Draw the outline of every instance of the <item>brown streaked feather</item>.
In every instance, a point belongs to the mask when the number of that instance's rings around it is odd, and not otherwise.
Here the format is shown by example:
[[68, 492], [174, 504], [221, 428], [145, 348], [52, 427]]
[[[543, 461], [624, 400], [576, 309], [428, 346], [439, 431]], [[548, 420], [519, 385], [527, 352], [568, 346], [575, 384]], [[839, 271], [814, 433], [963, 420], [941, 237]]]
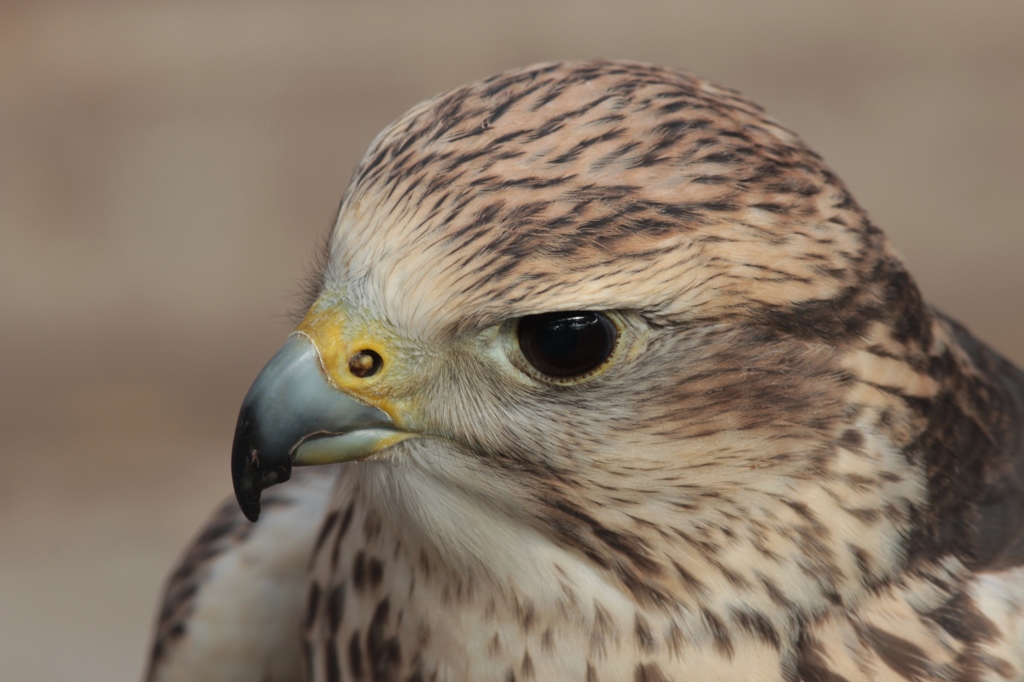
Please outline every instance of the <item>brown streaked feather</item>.
[[144, 678], [147, 682], [155, 682], [159, 670], [178, 645], [188, 629], [188, 621], [194, 607], [197, 594], [208, 576], [213, 561], [224, 552], [244, 541], [255, 528], [242, 514], [236, 502], [232, 498], [221, 505], [204, 528], [192, 542], [167, 581], [156, 623], [147, 672]]
[[950, 329], [957, 345], [970, 360], [975, 384], [975, 412], [984, 425], [974, 442], [957, 443], [962, 448], [958, 454], [965, 459], [978, 458], [984, 467], [983, 487], [975, 500], [974, 541], [969, 564], [978, 570], [1002, 570], [1024, 564], [1024, 372], [981, 342], [960, 324], [943, 315], [943, 320]]
[[306, 567], [315, 539], [316, 523], [322, 518], [334, 481], [329, 471], [303, 470], [296, 472], [291, 485], [272, 489], [263, 499], [264, 514], [256, 525], [245, 519], [234, 499], [224, 503], [194, 540], [167, 581], [144, 680], [148, 682], [189, 682], [206, 678], [220, 682], [299, 682], [301, 676], [299, 632]]

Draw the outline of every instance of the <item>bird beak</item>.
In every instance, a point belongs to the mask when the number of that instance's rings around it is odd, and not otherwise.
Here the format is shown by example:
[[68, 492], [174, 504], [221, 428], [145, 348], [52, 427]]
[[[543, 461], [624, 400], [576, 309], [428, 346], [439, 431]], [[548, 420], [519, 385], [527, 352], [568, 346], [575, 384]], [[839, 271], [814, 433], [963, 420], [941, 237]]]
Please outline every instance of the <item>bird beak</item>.
[[232, 480], [237, 501], [246, 517], [255, 522], [260, 512], [260, 496], [263, 489], [289, 479], [293, 465], [313, 465], [362, 459], [413, 434], [396, 429], [390, 416], [382, 410], [359, 401], [331, 385], [324, 373], [318, 349], [306, 334], [294, 333], [261, 371], [244, 399], [237, 422], [232, 451]]

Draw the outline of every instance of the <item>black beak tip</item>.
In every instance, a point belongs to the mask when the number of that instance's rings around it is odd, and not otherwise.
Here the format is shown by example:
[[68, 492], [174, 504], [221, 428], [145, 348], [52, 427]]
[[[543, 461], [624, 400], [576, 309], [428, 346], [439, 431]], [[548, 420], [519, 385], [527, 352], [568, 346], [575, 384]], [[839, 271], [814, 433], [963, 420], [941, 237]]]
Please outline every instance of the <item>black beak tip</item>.
[[254, 522], [258, 519], [260, 512], [261, 480], [259, 456], [257, 452], [245, 446], [246, 444], [236, 443], [232, 453], [232, 479], [236, 499], [243, 513], [249, 520]]
[[289, 480], [291, 472], [290, 458], [286, 457], [279, 463], [268, 462], [269, 458], [254, 447], [255, 436], [252, 421], [244, 407], [237, 425], [232, 451], [231, 464], [232, 481], [236, 499], [243, 514], [251, 521], [255, 522], [259, 517], [261, 508], [260, 501], [262, 491], [268, 487]]
[[268, 487], [289, 480], [291, 472], [291, 465], [288, 461], [272, 468], [264, 469], [261, 465], [260, 456], [257, 451], [247, 447], [240, 449], [235, 447], [232, 456], [232, 478], [236, 499], [243, 514], [251, 521], [255, 522], [259, 518], [261, 507], [261, 492]]

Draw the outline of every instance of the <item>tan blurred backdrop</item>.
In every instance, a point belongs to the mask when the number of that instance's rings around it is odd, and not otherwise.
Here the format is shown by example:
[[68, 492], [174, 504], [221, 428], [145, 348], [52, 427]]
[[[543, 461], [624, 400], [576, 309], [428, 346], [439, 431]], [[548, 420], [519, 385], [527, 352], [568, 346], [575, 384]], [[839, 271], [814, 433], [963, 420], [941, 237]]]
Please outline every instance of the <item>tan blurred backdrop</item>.
[[927, 296], [1018, 362], [1024, 361], [1024, 3], [1016, 1], [700, 2], [295, 2], [40, 2], [0, 5], [0, 503], [0, 680], [11, 682], [135, 679], [141, 671], [157, 594], [167, 568], [214, 503], [229, 493], [228, 454], [236, 409], [250, 381], [287, 332], [286, 314], [319, 236], [329, 225], [351, 171], [375, 133], [413, 102], [500, 69], [556, 58], [619, 57], [679, 66], [745, 91], [822, 153], [905, 255]]

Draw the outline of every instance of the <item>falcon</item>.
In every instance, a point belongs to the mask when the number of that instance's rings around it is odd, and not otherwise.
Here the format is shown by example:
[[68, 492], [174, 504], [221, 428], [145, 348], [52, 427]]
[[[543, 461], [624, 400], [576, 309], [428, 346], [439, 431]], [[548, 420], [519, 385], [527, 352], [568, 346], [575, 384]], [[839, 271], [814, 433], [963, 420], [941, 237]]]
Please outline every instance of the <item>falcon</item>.
[[170, 579], [147, 679], [410, 682], [727, 682], [830, 682], [1024, 679], [1024, 374], [923, 300], [904, 263], [833, 172], [800, 139], [736, 92], [673, 70], [634, 62], [548, 63], [493, 76], [418, 104], [376, 137], [353, 176], [316, 275], [305, 316], [255, 381], [241, 407], [230, 461], [237, 503], [219, 511]]

